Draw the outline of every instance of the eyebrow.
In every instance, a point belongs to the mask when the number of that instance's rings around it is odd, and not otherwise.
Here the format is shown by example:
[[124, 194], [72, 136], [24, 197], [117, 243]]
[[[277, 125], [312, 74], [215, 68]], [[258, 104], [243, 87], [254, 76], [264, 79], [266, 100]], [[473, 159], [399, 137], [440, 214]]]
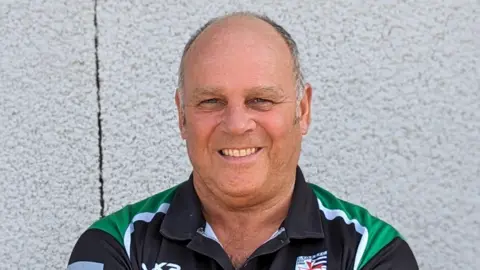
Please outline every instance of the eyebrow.
[[206, 96], [217, 96], [223, 91], [219, 88], [209, 87], [203, 87], [199, 88], [195, 88], [192, 95], [194, 100], [198, 100]]
[[280, 87], [272, 86], [261, 86], [257, 87], [254, 87], [247, 89], [248, 93], [264, 94], [273, 95], [279, 95], [283, 96], [285, 94], [284, 90]]

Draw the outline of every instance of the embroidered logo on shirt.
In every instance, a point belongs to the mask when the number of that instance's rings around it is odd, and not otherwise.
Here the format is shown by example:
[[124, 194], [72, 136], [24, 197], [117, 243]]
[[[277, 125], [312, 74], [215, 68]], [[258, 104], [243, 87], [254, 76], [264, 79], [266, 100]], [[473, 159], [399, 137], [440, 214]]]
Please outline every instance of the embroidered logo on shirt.
[[295, 270], [327, 270], [327, 251], [324, 251], [311, 256], [301, 256], [297, 257], [295, 268]]
[[[157, 262], [154, 267], [155, 268], [149, 269], [152, 270], [181, 270], [181, 268], [179, 265], [171, 263], [162, 262], [158, 264]], [[142, 265], [142, 270], [149, 270], [146, 265], [143, 262]]]

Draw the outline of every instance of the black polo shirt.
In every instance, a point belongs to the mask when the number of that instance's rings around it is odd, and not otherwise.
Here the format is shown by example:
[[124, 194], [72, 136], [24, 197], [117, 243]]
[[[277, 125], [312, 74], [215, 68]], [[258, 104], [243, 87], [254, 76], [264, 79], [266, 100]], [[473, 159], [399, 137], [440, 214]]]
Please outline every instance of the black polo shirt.
[[[69, 261], [68, 270], [83, 270], [122, 269], [141, 270], [234, 269], [226, 253], [217, 239], [212, 229], [202, 215], [200, 202], [194, 189], [192, 175], [189, 180], [135, 204], [126, 207], [96, 222], [81, 235], [74, 248]], [[313, 184], [307, 184], [301, 171], [297, 166], [296, 180], [291, 204], [288, 215], [276, 233], [253, 253], [240, 269], [292, 269], [296, 270], [319, 269], [323, 270], [350, 269], [418, 269], [417, 263], [411, 250], [403, 238], [393, 227], [370, 214], [363, 208], [341, 200], [325, 190]]]

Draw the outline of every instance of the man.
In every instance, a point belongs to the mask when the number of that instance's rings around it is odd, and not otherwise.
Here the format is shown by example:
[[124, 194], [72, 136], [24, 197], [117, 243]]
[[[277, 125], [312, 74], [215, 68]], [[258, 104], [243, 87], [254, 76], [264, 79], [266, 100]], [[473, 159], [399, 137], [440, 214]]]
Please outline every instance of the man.
[[283, 28], [267, 18], [249, 13], [234, 13], [211, 21], [199, 30], [186, 45], [180, 66], [179, 85], [175, 98], [178, 111], [180, 133], [186, 144], [193, 171], [188, 181], [123, 209], [94, 223], [79, 239], [69, 261], [68, 270], [127, 269], [357, 269], [418, 269], [414, 256], [406, 242], [394, 228], [371, 215], [364, 209], [336, 198], [326, 191], [312, 184], [307, 184], [298, 165], [302, 138], [307, 132], [310, 123], [312, 87], [303, 83], [296, 44]]

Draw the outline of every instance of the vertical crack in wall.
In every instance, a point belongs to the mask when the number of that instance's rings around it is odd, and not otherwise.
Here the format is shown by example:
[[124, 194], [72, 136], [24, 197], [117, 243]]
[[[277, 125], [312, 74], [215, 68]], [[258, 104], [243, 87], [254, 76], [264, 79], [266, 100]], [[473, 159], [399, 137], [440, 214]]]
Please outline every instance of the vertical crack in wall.
[[97, 12], [97, 0], [94, 0], [94, 20], [95, 34], [94, 38], [95, 54], [95, 72], [97, 92], [97, 100], [98, 110], [97, 114], [98, 134], [99, 161], [99, 175], [100, 189], [99, 187], [100, 195], [100, 208], [101, 206], [100, 214], [101, 218], [105, 216], [104, 209], [104, 192], [103, 169], [103, 159], [102, 136], [102, 132], [101, 109], [100, 86], [99, 68], [98, 45], [98, 35]]

